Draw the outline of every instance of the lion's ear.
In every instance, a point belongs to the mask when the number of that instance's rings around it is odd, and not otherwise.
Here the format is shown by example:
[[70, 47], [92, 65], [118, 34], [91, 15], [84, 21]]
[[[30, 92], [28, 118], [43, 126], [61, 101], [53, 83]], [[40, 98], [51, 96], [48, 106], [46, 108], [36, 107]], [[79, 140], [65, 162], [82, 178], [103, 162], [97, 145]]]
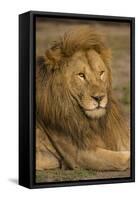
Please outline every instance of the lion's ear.
[[55, 65], [59, 64], [60, 60], [61, 62], [62, 53], [61, 55], [61, 50], [58, 48], [54, 48], [56, 49], [48, 49], [45, 53], [45, 60], [46, 64], [55, 66]]

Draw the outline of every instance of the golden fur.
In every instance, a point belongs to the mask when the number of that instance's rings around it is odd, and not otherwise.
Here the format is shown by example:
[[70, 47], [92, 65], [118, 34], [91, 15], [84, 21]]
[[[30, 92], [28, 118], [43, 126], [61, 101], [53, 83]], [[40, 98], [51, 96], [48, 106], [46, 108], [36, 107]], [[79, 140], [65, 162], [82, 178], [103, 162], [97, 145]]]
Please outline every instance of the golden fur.
[[102, 36], [93, 29], [85, 27], [86, 28], [77, 29], [64, 34], [63, 38], [59, 39], [51, 48], [46, 51], [45, 56], [37, 59], [36, 76], [36, 106], [37, 126], [38, 128], [36, 132], [36, 169], [40, 170], [60, 167], [71, 168], [79, 167], [86, 168], [90, 168], [98, 170], [123, 170], [129, 167], [129, 159], [130, 155], [129, 148], [129, 132], [120, 109], [113, 96], [112, 91], [111, 68], [110, 70], [111, 60], [111, 53]]

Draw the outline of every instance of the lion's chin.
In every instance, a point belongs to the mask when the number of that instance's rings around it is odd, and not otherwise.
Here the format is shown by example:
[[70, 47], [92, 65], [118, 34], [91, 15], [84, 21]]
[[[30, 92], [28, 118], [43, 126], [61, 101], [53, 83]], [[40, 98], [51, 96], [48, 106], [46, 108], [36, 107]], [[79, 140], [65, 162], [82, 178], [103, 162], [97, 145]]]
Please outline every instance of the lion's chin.
[[104, 108], [97, 108], [93, 110], [85, 110], [85, 114], [90, 118], [95, 119], [97, 119], [105, 115], [106, 111], [106, 109]]

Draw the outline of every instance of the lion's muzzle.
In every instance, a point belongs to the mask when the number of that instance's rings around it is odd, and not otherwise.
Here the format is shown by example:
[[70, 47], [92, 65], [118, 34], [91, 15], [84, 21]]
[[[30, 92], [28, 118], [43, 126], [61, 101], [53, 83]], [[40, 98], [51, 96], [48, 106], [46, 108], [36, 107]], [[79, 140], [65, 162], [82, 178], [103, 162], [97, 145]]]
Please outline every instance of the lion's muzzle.
[[87, 101], [87, 107], [84, 108], [84, 111], [87, 116], [91, 118], [99, 118], [105, 114], [106, 112], [106, 108], [108, 100], [107, 95], [101, 95], [97, 96], [97, 95], [94, 96], [95, 95], [91, 96], [91, 101], [89, 98], [89, 104]]

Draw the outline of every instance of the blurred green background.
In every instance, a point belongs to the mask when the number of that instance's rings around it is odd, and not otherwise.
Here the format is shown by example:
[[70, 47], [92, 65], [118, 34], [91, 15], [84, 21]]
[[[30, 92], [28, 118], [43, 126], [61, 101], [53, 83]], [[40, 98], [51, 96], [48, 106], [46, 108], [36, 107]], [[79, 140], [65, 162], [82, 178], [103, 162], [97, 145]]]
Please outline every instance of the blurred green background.
[[[123, 22], [119, 23], [115, 22], [98, 21], [88, 20], [90, 21], [84, 20], [75, 20], [69, 19], [65, 20], [61, 19], [37, 18], [36, 21], [36, 56], [43, 56], [47, 48], [51, 47], [54, 41], [55, 41], [67, 31], [78, 26], [82, 26], [86, 25], [94, 27], [101, 33], [105, 36], [110, 47], [112, 51], [112, 69], [113, 87], [113, 91], [115, 95], [122, 107], [124, 111], [127, 120], [130, 121], [130, 24], [125, 23]], [[52, 171], [51, 170], [46, 172], [36, 172], [36, 178], [37, 182], [55, 181], [70, 180], [74, 180], [87, 179], [95, 177], [96, 178], [100, 178], [98, 173], [91, 171], [84, 170], [72, 171], [67, 170], [67, 171], [56, 170]], [[105, 176], [105, 178], [110, 176], [113, 177], [120, 177], [125, 175], [115, 172], [111, 173], [105, 172], [108, 174], [101, 173], [101, 178]]]

